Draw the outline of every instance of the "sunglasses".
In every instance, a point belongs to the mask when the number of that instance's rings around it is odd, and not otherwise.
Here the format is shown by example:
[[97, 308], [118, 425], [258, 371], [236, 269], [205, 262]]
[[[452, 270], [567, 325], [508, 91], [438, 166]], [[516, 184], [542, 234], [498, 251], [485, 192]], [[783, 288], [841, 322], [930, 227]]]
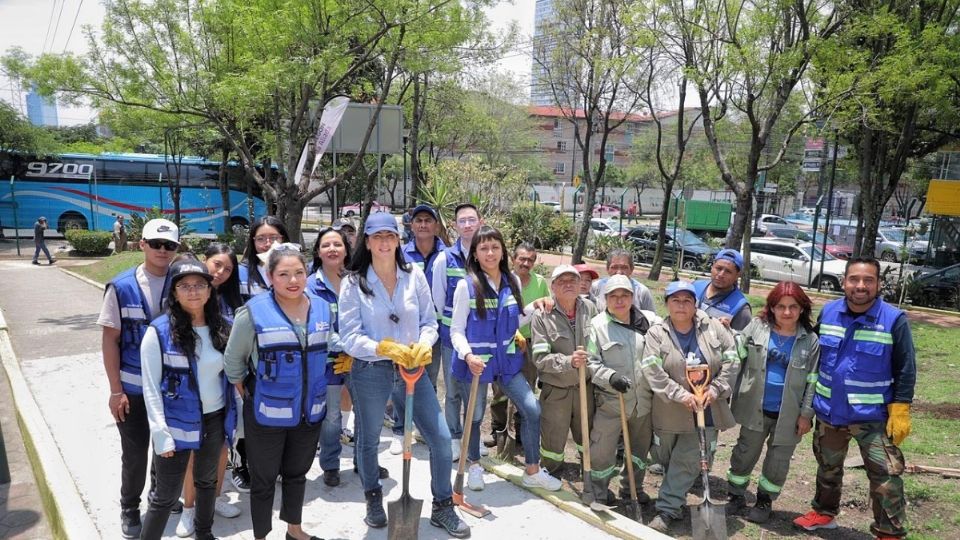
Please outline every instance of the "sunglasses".
[[176, 242], [165, 240], [154, 239], [146, 241], [147, 245], [152, 249], [157, 250], [163, 249], [167, 251], [173, 252], [177, 251], [179, 246]]

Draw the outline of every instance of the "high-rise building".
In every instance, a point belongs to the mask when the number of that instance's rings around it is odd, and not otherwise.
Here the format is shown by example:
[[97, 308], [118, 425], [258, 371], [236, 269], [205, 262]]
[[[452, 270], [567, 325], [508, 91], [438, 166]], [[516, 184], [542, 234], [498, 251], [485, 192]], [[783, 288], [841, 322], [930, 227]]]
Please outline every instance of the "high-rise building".
[[27, 115], [30, 122], [37, 126], [58, 126], [58, 117], [56, 101], [52, 98], [45, 98], [39, 95], [34, 87], [26, 96], [27, 108]]
[[555, 23], [554, 14], [554, 0], [536, 0], [534, 19], [534, 29], [531, 74], [531, 104], [535, 106], [556, 106], [556, 101], [548, 79], [549, 73], [544, 65], [550, 66], [553, 60], [555, 44], [550, 36], [550, 27]]

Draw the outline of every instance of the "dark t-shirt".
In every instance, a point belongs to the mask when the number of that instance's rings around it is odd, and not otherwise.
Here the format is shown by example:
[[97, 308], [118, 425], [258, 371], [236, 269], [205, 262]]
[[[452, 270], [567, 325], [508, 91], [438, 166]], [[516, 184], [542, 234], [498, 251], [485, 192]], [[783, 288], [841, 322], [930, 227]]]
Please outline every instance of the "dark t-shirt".
[[34, 239], [36, 244], [41, 244], [45, 242], [44, 235], [45, 231], [47, 227], [38, 220], [34, 225]]

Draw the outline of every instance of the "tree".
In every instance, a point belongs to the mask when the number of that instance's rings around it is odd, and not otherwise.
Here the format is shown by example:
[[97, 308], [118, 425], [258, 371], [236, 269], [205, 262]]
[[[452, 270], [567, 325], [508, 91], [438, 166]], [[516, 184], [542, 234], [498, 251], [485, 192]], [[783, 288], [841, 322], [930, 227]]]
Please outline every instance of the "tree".
[[299, 236], [302, 209], [309, 200], [336, 184], [348, 180], [362, 169], [364, 151], [375, 126], [371, 120], [360, 153], [334, 177], [294, 173], [305, 147], [309, 158], [314, 154], [310, 142], [319, 106], [337, 94], [345, 94], [359, 102], [387, 103], [400, 60], [415, 56], [428, 69], [421, 52], [452, 48], [470, 38], [482, 17], [479, 7], [468, 7], [446, 0], [353, 3], [342, 0], [222, 0], [207, 2], [196, 0], [116, 0], [108, 3], [100, 35], [87, 31], [90, 52], [83, 59], [67, 55], [43, 55], [25, 72], [46, 94], [57, 93], [67, 99], [89, 99], [96, 106], [111, 103], [194, 117], [212, 124], [230, 144], [248, 175], [260, 188], [293, 237]]
[[894, 194], [911, 161], [924, 158], [960, 135], [960, 39], [957, 33], [957, 17], [960, 12], [960, 2], [953, 0], [938, 2], [888, 1], [861, 0], [851, 4], [854, 13], [836, 40], [817, 57], [817, 79], [825, 95], [834, 95], [854, 89], [851, 95], [835, 113], [832, 122], [843, 138], [849, 141], [856, 161], [860, 194], [857, 207], [858, 225], [853, 253], [871, 255], [875, 253], [877, 231], [883, 208]]
[[[582, 182], [585, 187], [584, 216], [575, 239], [572, 258], [575, 263], [581, 262], [586, 246], [589, 220], [598, 189], [602, 187], [607, 166], [606, 150], [610, 134], [628, 121], [637, 122], [640, 97], [630, 89], [638, 86], [635, 81], [644, 66], [637, 55], [631, 53], [639, 48], [636, 43], [638, 36], [631, 32], [627, 22], [630, 3], [626, 0], [558, 0], [554, 5], [554, 14], [540, 38], [534, 42], [534, 60], [540, 75], [536, 83], [548, 88], [554, 103], [574, 131], [574, 141], [581, 157]], [[593, 166], [593, 153], [598, 151], [597, 166]]]
[[5, 151], [13, 150], [41, 155], [51, 153], [57, 145], [50, 133], [33, 125], [19, 114], [12, 106], [0, 100], [0, 150]]

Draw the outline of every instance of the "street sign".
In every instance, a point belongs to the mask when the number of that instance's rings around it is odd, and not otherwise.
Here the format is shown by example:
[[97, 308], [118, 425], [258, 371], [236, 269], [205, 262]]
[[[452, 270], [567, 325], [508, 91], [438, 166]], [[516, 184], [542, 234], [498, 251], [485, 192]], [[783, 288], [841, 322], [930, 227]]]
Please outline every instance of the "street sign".
[[816, 160], [810, 161], [805, 160], [802, 165], [802, 172], [819, 172], [821, 163], [820, 160]]
[[575, 176], [572, 183], [575, 188], [579, 188], [581, 184], [581, 178], [578, 174], [577, 176]]

